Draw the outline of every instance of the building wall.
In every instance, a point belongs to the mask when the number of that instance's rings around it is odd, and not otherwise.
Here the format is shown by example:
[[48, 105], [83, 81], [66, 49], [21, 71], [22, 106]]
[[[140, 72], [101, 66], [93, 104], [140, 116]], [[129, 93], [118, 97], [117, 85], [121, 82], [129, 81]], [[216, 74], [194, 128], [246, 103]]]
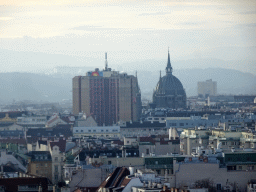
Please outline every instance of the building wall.
[[137, 145], [137, 137], [124, 137], [124, 145]]
[[184, 163], [186, 164], [179, 164], [177, 168], [176, 177], [176, 187], [181, 187], [181, 185], [186, 185], [190, 187], [190, 186], [198, 180], [200, 180], [208, 178], [212, 179], [215, 185], [217, 184], [221, 184], [221, 186], [225, 186], [227, 182], [232, 184], [237, 183], [240, 191], [245, 191], [247, 182], [252, 179], [254, 178], [255, 180], [256, 171], [229, 171], [228, 172], [226, 168], [219, 168], [219, 164], [203, 163], [192, 163], [188, 164]]
[[132, 96], [132, 78], [127, 75], [123, 74], [121, 78], [120, 77], [119, 92], [119, 98], [120, 96], [119, 102], [120, 110], [119, 108], [120, 115], [120, 119], [124, 121], [128, 121], [133, 120], [132, 117], [132, 103], [133, 105]]
[[87, 76], [82, 76], [81, 79], [81, 111], [79, 112], [83, 112], [88, 116], [92, 115], [91, 114], [90, 109], [90, 94], [89, 77]]
[[81, 76], [78, 76], [74, 77], [72, 81], [73, 85], [72, 84], [73, 90], [73, 113], [77, 115], [81, 110]]
[[28, 172], [33, 175], [41, 176], [46, 177], [51, 180], [52, 180], [52, 165], [51, 161], [32, 161], [32, 162], [30, 161], [28, 165]]
[[120, 137], [120, 127], [118, 126], [100, 126], [96, 127], [74, 127], [73, 130], [73, 135], [79, 137], [86, 136], [103, 137]]
[[104, 125], [112, 125], [120, 120], [127, 121], [136, 121], [139, 119], [141, 112], [141, 101], [137, 78], [133, 76], [129, 76], [126, 74], [120, 74], [112, 72], [112, 76], [108, 77], [96, 76], [91, 76], [73, 77], [73, 111], [76, 115], [80, 112], [84, 112], [88, 116], [92, 115], [100, 126]]
[[120, 128], [120, 132], [121, 136], [126, 137], [134, 137], [141, 136], [158, 135], [164, 135], [168, 134], [168, 129], [166, 128], [160, 127], [162, 128], [152, 127], [150, 128]]
[[156, 152], [155, 147], [156, 146], [151, 144], [151, 145], [140, 144], [139, 147], [139, 154], [141, 158], [142, 156], [142, 154], [146, 156], [150, 155], [151, 154]]
[[216, 81], [212, 81], [212, 79], [208, 80], [207, 80], [203, 82], [198, 82], [198, 95], [206, 96], [207, 95], [216, 96], [217, 94], [217, 83]]
[[175, 144], [169, 141], [168, 144], [160, 144], [160, 142], [156, 142], [155, 145], [155, 155], [164, 155], [173, 153], [178, 154], [180, 154], [180, 143]]
[[36, 147], [35, 151], [49, 151], [48, 145], [40, 144], [40, 149], [39, 146], [38, 142], [36, 143]]
[[59, 151], [59, 147], [57, 146], [53, 146], [53, 149], [51, 150], [50, 151], [52, 158], [52, 182], [56, 184], [57, 183], [62, 180], [64, 175], [63, 174], [64, 170], [63, 169], [64, 163], [63, 161], [65, 157], [65, 154]]
[[135, 166], [143, 166], [144, 164], [144, 158], [139, 157], [125, 158], [117, 158], [113, 157], [115, 158], [90, 158], [89, 163], [91, 164], [93, 162], [95, 163], [97, 160], [97, 163], [101, 163], [100, 162], [104, 164], [105, 165], [111, 164], [118, 167], [126, 166], [124, 167]]

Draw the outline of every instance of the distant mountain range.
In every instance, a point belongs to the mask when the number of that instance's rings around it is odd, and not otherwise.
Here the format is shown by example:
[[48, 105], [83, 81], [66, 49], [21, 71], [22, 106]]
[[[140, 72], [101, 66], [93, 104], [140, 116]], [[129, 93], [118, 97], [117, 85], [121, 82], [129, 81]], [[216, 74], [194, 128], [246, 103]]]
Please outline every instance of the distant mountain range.
[[[89, 57], [82, 54], [78, 55], [52, 54], [40, 52], [24, 51], [17, 51], [2, 49], [0, 48], [1, 67], [0, 72], [8, 72], [19, 71], [17, 72], [47, 73], [57, 66], [64, 66], [62, 69], [70, 69], [77, 72], [81, 69], [92, 70], [96, 67], [100, 68], [104, 68], [104, 53], [101, 58], [95, 57], [101, 54], [96, 52]], [[187, 69], [200, 68], [205, 69], [210, 67], [232, 69], [238, 70], [244, 72], [248, 72], [256, 75], [256, 47], [240, 48], [224, 47], [214, 50], [210, 50], [205, 52], [201, 52], [195, 55], [191, 55], [190, 57], [182, 57], [182, 59], [176, 60], [171, 57], [171, 61], [174, 71], [181, 69]], [[115, 60], [115, 57], [109, 58], [109, 67], [121, 71], [133, 71], [135, 70], [142, 71], [146, 70], [151, 71], [157, 71], [162, 70], [166, 67], [167, 53], [166, 54], [166, 58], [160, 59], [141, 59], [132, 60], [128, 62]], [[56, 68], [61, 69], [61, 67]]]
[[[0, 102], [11, 102], [14, 100], [19, 101], [23, 100], [44, 101], [56, 102], [65, 99], [72, 99], [72, 78], [76, 75], [84, 75], [89, 68], [87, 67], [82, 68], [76, 67], [57, 67], [46, 74], [24, 73], [13, 72], [9, 73], [0, 73]], [[188, 97], [189, 96], [197, 95], [197, 81], [204, 81], [211, 78], [213, 81], [217, 81], [217, 89], [219, 94], [256, 94], [256, 76], [250, 73], [246, 73], [231, 69], [215, 68], [199, 69], [193, 68], [195, 69], [180, 69], [174, 70], [173, 75], [180, 79], [185, 89]], [[152, 93], [159, 79], [159, 71], [154, 70], [147, 68], [143, 69], [139, 68], [137, 73], [140, 87], [142, 92], [142, 98], [148, 99], [152, 99]], [[127, 74], [135, 74], [135, 68], [130, 68]], [[162, 71], [162, 76], [166, 74]]]

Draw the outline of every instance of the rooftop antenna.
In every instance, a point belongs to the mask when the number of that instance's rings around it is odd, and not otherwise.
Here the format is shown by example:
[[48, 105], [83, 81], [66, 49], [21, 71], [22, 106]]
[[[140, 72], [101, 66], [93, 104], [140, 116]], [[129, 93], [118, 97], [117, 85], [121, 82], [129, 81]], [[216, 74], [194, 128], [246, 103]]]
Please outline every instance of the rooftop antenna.
[[108, 65], [107, 56], [107, 52], [105, 52], [105, 71], [108, 71]]

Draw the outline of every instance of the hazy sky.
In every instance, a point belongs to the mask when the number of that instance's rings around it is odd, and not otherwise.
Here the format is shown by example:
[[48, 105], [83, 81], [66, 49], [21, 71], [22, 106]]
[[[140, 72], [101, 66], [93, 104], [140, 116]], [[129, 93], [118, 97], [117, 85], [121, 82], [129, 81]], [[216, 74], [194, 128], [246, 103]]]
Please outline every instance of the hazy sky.
[[[109, 62], [115, 64], [140, 60], [167, 59], [167, 50], [169, 46], [172, 60], [179, 60], [205, 58], [215, 58], [227, 60], [256, 60], [256, 0], [146, 0], [119, 0], [115, 1], [111, 0], [27, 0], [0, 0], [0, 51], [10, 50], [15, 52], [7, 57], [15, 57], [16, 51], [29, 53], [36, 52], [51, 54], [69, 55], [74, 58], [83, 57], [90, 59], [104, 59], [104, 52], [107, 51], [109, 56]], [[14, 71], [18, 68], [28, 70], [36, 65], [28, 63], [24, 66], [17, 61], [17, 65], [1, 63], [3, 71]], [[254, 68], [253, 64], [243, 64], [242, 68]], [[62, 65], [61, 61], [54, 61], [56, 66]], [[85, 62], [85, 65], [94, 65], [89, 62]], [[71, 63], [76, 66], [81, 64]], [[49, 65], [46, 61], [45, 66]], [[1, 58], [6, 56], [2, 54]]]

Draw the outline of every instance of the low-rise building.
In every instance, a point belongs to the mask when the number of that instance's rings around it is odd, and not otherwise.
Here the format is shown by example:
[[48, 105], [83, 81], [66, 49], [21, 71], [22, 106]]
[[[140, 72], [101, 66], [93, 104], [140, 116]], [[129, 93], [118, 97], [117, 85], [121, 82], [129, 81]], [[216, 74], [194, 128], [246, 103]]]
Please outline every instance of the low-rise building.
[[60, 137], [58, 141], [50, 141], [49, 144], [49, 149], [52, 159], [52, 182], [56, 184], [57, 183], [61, 181], [63, 181], [63, 170], [65, 154], [66, 146], [66, 140], [61, 137]]
[[45, 127], [45, 125], [47, 121], [47, 116], [28, 116], [24, 115], [20, 117], [17, 117], [17, 124], [22, 126], [26, 128], [36, 128]]
[[3, 138], [5, 139], [0, 139], [0, 147], [1, 149], [5, 149], [10, 152], [21, 153], [25, 154], [26, 152], [27, 154], [27, 147], [26, 140], [22, 138], [18, 139]]
[[202, 129], [184, 129], [182, 133], [180, 135], [180, 150], [182, 154], [187, 155], [191, 155], [191, 154], [196, 152], [196, 148], [199, 146], [204, 146], [202, 147], [207, 148], [209, 144], [209, 136], [211, 132], [210, 130]]
[[121, 157], [119, 158], [115, 157], [111, 157], [101, 156], [98, 158], [88, 158], [87, 162], [89, 162], [86, 164], [98, 163], [102, 163], [104, 165], [109, 165], [111, 164], [116, 167], [122, 167], [122, 166], [126, 167], [133, 166], [137, 168], [142, 168], [144, 165], [144, 158], [140, 157]]
[[48, 178], [48, 179], [52, 180], [52, 159], [51, 155], [49, 151], [32, 151], [27, 154], [30, 158], [28, 160], [28, 168], [27, 170], [30, 174], [39, 176]]
[[164, 123], [154, 122], [142, 121], [140, 122], [121, 122], [120, 125], [120, 133], [122, 137], [144, 137], [152, 135], [164, 135], [168, 134], [168, 129], [165, 122]]
[[[224, 159], [220, 158], [213, 157], [195, 158], [189, 157], [191, 158], [187, 158], [182, 162], [178, 162], [174, 159], [173, 165], [174, 173], [169, 180], [172, 187], [181, 188], [188, 187], [193, 188], [197, 182], [203, 180], [208, 179], [217, 190], [222, 190], [229, 189], [230, 191], [235, 190], [245, 192], [248, 181], [255, 178], [256, 171], [251, 169], [249, 170], [236, 170], [235, 166], [242, 166], [237, 164], [242, 160], [238, 160], [239, 157], [243, 158], [247, 156], [251, 156], [251, 162], [246, 162], [247, 160], [241, 163], [246, 164], [250, 164], [250, 165], [255, 163], [255, 157], [254, 159], [255, 154], [247, 154], [246, 156], [239, 154], [234, 153], [232, 154], [225, 154]], [[229, 159], [229, 161], [222, 163], [227, 160], [225, 159]]]
[[174, 158], [177, 162], [181, 162], [184, 161], [185, 157], [178, 155], [171, 155], [167, 156], [161, 156], [145, 157], [145, 167], [146, 169], [150, 169], [154, 171], [159, 175], [165, 176], [163, 175], [171, 176], [174, 172], [173, 162]]
[[22, 172], [26, 172], [26, 170], [27, 170], [25, 166], [13, 156], [12, 152], [9, 152], [9, 154], [6, 150], [2, 150], [0, 154], [0, 165], [7, 165], [9, 163], [14, 166], [12, 167]]
[[93, 127], [73, 127], [73, 135], [74, 137], [78, 137], [89, 136], [99, 138], [107, 138], [111, 137], [118, 138], [120, 137], [120, 126], [97, 126]]
[[22, 174], [18, 177], [14, 178], [1, 178], [0, 181], [0, 189], [2, 189], [2, 191], [9, 192], [28, 192], [26, 191], [33, 192], [39, 192], [37, 191], [46, 192], [52, 192], [54, 191], [54, 187], [51, 182], [47, 178], [43, 177], [39, 177]]

